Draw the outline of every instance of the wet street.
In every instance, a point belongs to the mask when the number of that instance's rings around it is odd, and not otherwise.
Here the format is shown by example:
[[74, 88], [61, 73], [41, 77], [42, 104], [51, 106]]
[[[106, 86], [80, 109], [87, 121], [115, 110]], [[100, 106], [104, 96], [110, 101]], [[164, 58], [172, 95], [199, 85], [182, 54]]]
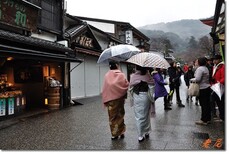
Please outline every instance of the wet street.
[[221, 122], [216, 122], [212, 121], [208, 126], [195, 125], [195, 121], [200, 119], [200, 115], [201, 107], [195, 105], [195, 101], [187, 103], [186, 100], [186, 87], [183, 80], [181, 87], [181, 98], [185, 108], [178, 107], [175, 97], [173, 98], [172, 111], [164, 111], [163, 102], [163, 98], [158, 99], [156, 102], [156, 117], [151, 118], [152, 131], [150, 135], [150, 138], [141, 143], [138, 142], [137, 130], [136, 129], [133, 109], [127, 98], [125, 106], [126, 113], [125, 117], [126, 129], [125, 138], [112, 141], [109, 128], [107, 110], [103, 108], [100, 97], [95, 97], [86, 99], [76, 100], [83, 105], [77, 105], [53, 112], [45, 112], [41, 114], [36, 114], [32, 116], [11, 119], [4, 121], [0, 121], [0, 149], [3, 150], [117, 150], [128, 150], [155, 151], [178, 150], [186, 151], [209, 150], [220, 150], [225, 149], [224, 145], [225, 141], [225, 124]]

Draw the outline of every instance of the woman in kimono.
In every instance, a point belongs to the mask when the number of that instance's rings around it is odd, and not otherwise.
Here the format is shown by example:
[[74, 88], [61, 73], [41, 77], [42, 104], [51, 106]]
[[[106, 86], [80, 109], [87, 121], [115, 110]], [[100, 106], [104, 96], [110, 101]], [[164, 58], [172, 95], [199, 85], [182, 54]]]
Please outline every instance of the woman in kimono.
[[139, 66], [136, 66], [136, 72], [130, 76], [130, 85], [129, 85], [132, 92], [134, 112], [135, 116], [137, 129], [138, 133], [138, 141], [141, 142], [146, 138], [149, 138], [149, 134], [151, 131], [150, 112], [151, 106], [151, 102], [148, 96], [148, 84], [154, 84], [152, 79], [147, 69]]
[[126, 78], [124, 73], [122, 73], [117, 62], [110, 62], [109, 64], [110, 70], [105, 74], [103, 87], [102, 90], [102, 103], [103, 101], [105, 107], [107, 107], [108, 111], [109, 121], [112, 138], [110, 139], [115, 140], [119, 138], [124, 138], [124, 132], [126, 131], [126, 127], [124, 121], [124, 117], [125, 113], [124, 104], [127, 94], [129, 83]]

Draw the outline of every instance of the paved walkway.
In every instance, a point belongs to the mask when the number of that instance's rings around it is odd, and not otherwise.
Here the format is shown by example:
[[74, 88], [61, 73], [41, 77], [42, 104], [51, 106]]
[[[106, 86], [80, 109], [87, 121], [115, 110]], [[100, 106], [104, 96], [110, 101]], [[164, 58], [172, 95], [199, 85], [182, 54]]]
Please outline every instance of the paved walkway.
[[[125, 106], [126, 111], [125, 120], [127, 128], [124, 139], [113, 141], [112, 142], [109, 128], [107, 111], [101, 106], [101, 97], [96, 97], [78, 100], [77, 101], [84, 105], [78, 105], [53, 112], [49, 112], [43, 111], [32, 116], [26, 116], [12, 119], [0, 122], [0, 149], [5, 150], [87, 150], [125, 150], [130, 151], [134, 150], [149, 151], [166, 151], [170, 150], [193, 151], [204, 151], [211, 150], [215, 151], [225, 149], [225, 123], [213, 122], [207, 126], [203, 126], [195, 125], [195, 121], [200, 119], [200, 106], [196, 106], [194, 102], [189, 104], [185, 102], [186, 93], [184, 81], [181, 86], [181, 97], [186, 107], [182, 108], [178, 107], [174, 99], [171, 111], [163, 111], [163, 99], [161, 98], [156, 101], [156, 117], [151, 119], [152, 125], [152, 132], [149, 139], [141, 143], [138, 142], [136, 126], [135, 125], [134, 113], [127, 99]], [[205, 147], [202, 146], [205, 142]]]

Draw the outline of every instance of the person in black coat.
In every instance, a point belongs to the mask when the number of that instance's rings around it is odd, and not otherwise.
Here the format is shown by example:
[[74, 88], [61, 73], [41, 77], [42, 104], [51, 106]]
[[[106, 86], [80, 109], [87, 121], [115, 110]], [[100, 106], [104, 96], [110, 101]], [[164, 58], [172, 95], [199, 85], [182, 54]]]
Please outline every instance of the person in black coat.
[[170, 89], [169, 96], [170, 103], [172, 103], [173, 93], [174, 95], [174, 90], [176, 90], [176, 100], [179, 107], [185, 107], [185, 105], [183, 105], [181, 100], [180, 98], [180, 94], [179, 90], [181, 82], [180, 78], [182, 74], [183, 71], [181, 69], [177, 69], [176, 63], [174, 61], [170, 63], [170, 67], [168, 69], [169, 81], [169, 85]]
[[[188, 70], [184, 75], [184, 80], [187, 87], [188, 89], [190, 85], [190, 79], [193, 78], [194, 78], [194, 73], [193, 68], [194, 67], [190, 66], [189, 65]], [[190, 97], [187, 95], [186, 101], [189, 102], [189, 98], [192, 103], [192, 99], [191, 95]]]

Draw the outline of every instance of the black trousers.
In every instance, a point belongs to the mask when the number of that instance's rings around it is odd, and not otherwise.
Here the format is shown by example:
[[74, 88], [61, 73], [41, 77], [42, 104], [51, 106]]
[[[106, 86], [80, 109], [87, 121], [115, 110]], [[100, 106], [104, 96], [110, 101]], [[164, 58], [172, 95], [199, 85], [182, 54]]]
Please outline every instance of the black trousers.
[[199, 101], [201, 108], [201, 120], [204, 122], [210, 121], [211, 119], [211, 105], [210, 100], [211, 90], [209, 86], [208, 88], [204, 89], [200, 89], [199, 97]]
[[218, 95], [214, 92], [213, 91], [212, 97], [212, 101], [216, 102], [217, 105], [219, 110], [219, 114], [220, 120], [221, 118], [224, 122], [225, 118], [225, 93], [222, 95], [221, 100], [219, 99]]
[[[170, 106], [169, 101], [169, 99], [167, 98], [169, 98], [167, 94], [165, 97], [164, 95], [164, 107], [169, 107]], [[155, 99], [155, 101], [159, 98], [157, 97], [153, 98]]]
[[179, 88], [180, 90], [180, 85], [171, 84], [169, 85], [170, 89], [170, 94], [169, 92], [170, 96], [169, 94], [169, 100], [172, 101], [173, 97], [174, 91], [176, 91], [176, 100], [177, 102], [181, 102]]

